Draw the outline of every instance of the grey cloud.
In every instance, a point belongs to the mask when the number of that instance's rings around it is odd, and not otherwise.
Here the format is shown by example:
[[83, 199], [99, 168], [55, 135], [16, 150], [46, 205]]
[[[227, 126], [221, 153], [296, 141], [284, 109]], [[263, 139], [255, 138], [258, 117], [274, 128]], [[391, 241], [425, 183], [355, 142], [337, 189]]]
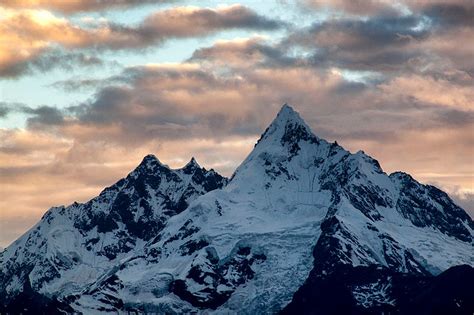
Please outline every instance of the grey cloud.
[[280, 45], [272, 45], [259, 38], [251, 38], [247, 40], [239, 42], [226, 42], [211, 46], [198, 49], [195, 51], [189, 61], [210, 61], [214, 63], [222, 62], [223, 64], [230, 65], [234, 62], [238, 66], [247, 61], [253, 66], [257, 65], [266, 67], [299, 66], [305, 66], [306, 64], [305, 60], [299, 57], [289, 56], [287, 48]]
[[[74, 109], [78, 123], [89, 125], [120, 125], [124, 139], [152, 139], [156, 137], [167, 138], [199, 137], [205, 134], [219, 133], [223, 136], [230, 133], [245, 134], [254, 133], [258, 130], [251, 116], [239, 122], [231, 122], [228, 114], [200, 112], [199, 108], [180, 109], [180, 105], [185, 107], [192, 104], [179, 104], [163, 95], [158, 91], [150, 91], [143, 87], [150, 80], [159, 85], [161, 79], [175, 78], [179, 76], [187, 80], [193, 80], [188, 87], [178, 86], [177, 90], [185, 88], [187, 92], [199, 94], [205, 91], [206, 82], [201, 86], [195, 82], [201, 82], [218, 81], [201, 71], [192, 71], [184, 74], [173, 71], [160, 71], [153, 73], [142, 70], [140, 76], [137, 69], [132, 69], [133, 74], [128, 74], [136, 79], [131, 86], [109, 86], [100, 90], [92, 101]], [[222, 82], [213, 86], [216, 90], [225, 89], [226, 83]], [[147, 115], [140, 114], [140, 111], [146, 111]], [[123, 80], [132, 80], [129, 76]]]
[[461, 127], [466, 126], [464, 127], [474, 126], [474, 111], [464, 111], [453, 109], [443, 109], [436, 111], [433, 119], [434, 123], [438, 123], [442, 126]]
[[4, 102], [0, 101], [0, 120], [1, 118], [5, 118], [11, 113], [22, 112], [26, 111], [24, 110], [29, 108], [26, 104], [22, 103], [14, 102]]
[[[366, 50], [390, 46], [398, 46], [406, 44], [413, 40], [419, 40], [424, 38], [429, 34], [429, 30], [421, 29], [416, 31], [415, 27], [420, 23], [420, 17], [411, 15], [402, 17], [384, 16], [379, 16], [371, 17], [366, 20], [352, 19], [332, 20], [316, 24], [309, 28], [305, 33], [293, 35], [295, 44], [308, 44], [312, 46], [316, 44], [323, 46], [337, 46], [341, 49], [345, 49]], [[334, 35], [343, 36], [342, 39]]]
[[98, 92], [95, 96], [94, 101], [87, 105], [76, 109], [76, 111], [81, 111], [78, 116], [81, 121], [88, 123], [108, 123], [112, 121], [116, 121], [117, 117], [118, 117], [125, 112], [127, 112], [127, 108], [131, 108], [134, 104], [131, 104], [131, 90], [125, 87], [113, 86], [108, 86]]
[[112, 49], [129, 49], [144, 48], [161, 43], [165, 40], [172, 38], [184, 38], [204, 36], [223, 30], [236, 29], [265, 30], [275, 30], [285, 26], [284, 22], [266, 17], [242, 5], [234, 5], [226, 7], [220, 7], [215, 9], [203, 8], [178, 7], [156, 12], [145, 18], [141, 23], [136, 26], [132, 26], [115, 23], [107, 24], [111, 35], [99, 40], [92, 38], [89, 41], [89, 47]]
[[3, 118], [7, 116], [9, 112], [9, 109], [8, 109], [4, 107], [0, 107], [0, 118]]
[[37, 108], [32, 108], [26, 107], [22, 109], [22, 112], [32, 116], [27, 119], [28, 126], [34, 127], [36, 125], [59, 125], [64, 123], [64, 115], [62, 111], [55, 107], [47, 106], [41, 106]]
[[413, 42], [422, 40], [429, 35], [429, 30], [421, 29], [416, 31], [415, 27], [420, 23], [420, 18], [415, 16], [398, 17], [386, 16], [372, 17], [366, 20], [345, 19], [328, 21], [316, 24], [302, 32], [291, 35], [287, 40], [288, 44], [292, 44], [315, 49], [317, 53], [313, 56], [315, 61], [329, 61], [336, 64], [341, 63], [348, 67], [357, 67], [361, 68], [365, 65], [372, 65], [397, 64], [401, 61], [406, 61], [420, 53], [416, 51], [406, 51], [407, 45]]
[[2, 102], [0, 102], [0, 119], [2, 118], [6, 118], [12, 111], [12, 107], [10, 103]]
[[98, 88], [103, 86], [105, 80], [90, 78], [72, 78], [70, 79], [57, 81], [47, 86], [62, 90], [66, 92], [73, 92], [84, 91]]
[[24, 114], [28, 116], [27, 121], [27, 125], [31, 127], [59, 125], [64, 123], [65, 115], [64, 111], [53, 106], [47, 106], [45, 105], [37, 107], [32, 107], [22, 103], [18, 103], [0, 102], [0, 118], [4, 118], [11, 113], [20, 113]]
[[[305, 29], [295, 31], [280, 43], [280, 47], [300, 47], [306, 50], [307, 54], [298, 63], [318, 67], [339, 67], [353, 70], [374, 71], [380, 72], [390, 76], [402, 73], [429, 73], [433, 75], [457, 72], [463, 72], [469, 76], [471, 85], [474, 66], [471, 56], [473, 52], [472, 45], [467, 44], [468, 39], [474, 35], [474, 29], [464, 19], [474, 21], [471, 17], [472, 10], [464, 7], [447, 9], [439, 5], [429, 7], [425, 6], [414, 13], [402, 16], [390, 15], [374, 15], [363, 19], [344, 16], [338, 19], [330, 19], [321, 23], [317, 23]], [[454, 49], [449, 48], [464, 42]], [[451, 26], [457, 23], [455, 28]]]
[[[429, 29], [415, 29], [423, 18], [411, 15], [402, 17], [396, 16], [379, 16], [371, 17], [365, 20], [350, 18], [343, 18], [314, 24], [310, 27], [293, 31], [279, 43], [270, 43], [262, 39], [254, 38], [239, 42], [228, 42], [218, 43], [210, 47], [200, 48], [193, 53], [191, 61], [205, 61], [232, 67], [246, 65], [272, 68], [287, 67], [312, 67], [316, 69], [324, 69], [330, 67], [337, 67], [355, 70], [388, 72], [401, 71], [411, 71], [416, 67], [420, 68], [425, 65], [417, 65], [414, 61], [424, 59], [425, 63], [432, 62], [433, 56], [417, 46], [419, 42], [426, 40], [431, 34]], [[302, 53], [296, 48], [302, 48]]]
[[97, 56], [93, 56], [89, 54], [77, 52], [69, 52], [58, 49], [54, 50], [51, 50], [32, 59], [22, 60], [14, 63], [3, 65], [0, 69], [0, 78], [16, 78], [26, 74], [29, 74], [37, 72], [41, 73], [60, 68], [61, 69], [71, 71], [76, 67], [80, 66], [83, 67], [92, 67], [103, 66], [109, 64]]
[[464, 26], [469, 27], [474, 26], [474, 3], [470, 0], [453, 0], [447, 1], [434, 0], [430, 1], [405, 1], [406, 5], [415, 12], [419, 14], [422, 14], [430, 18], [432, 23], [437, 26], [440, 26], [444, 28]]
[[304, 6], [302, 7], [316, 10], [327, 9], [340, 11], [347, 15], [366, 16], [370, 17], [383, 15], [396, 17], [400, 17], [407, 13], [402, 8], [404, 6], [416, 14], [420, 14], [431, 19], [431, 23], [442, 25], [443, 27], [462, 26], [470, 26], [474, 25], [474, 3], [470, 0], [406, 0], [394, 1], [372, 0], [305, 0], [300, 3]]
[[389, 13], [398, 15], [401, 12], [394, 6], [395, 2], [392, 3], [384, 1], [378, 0], [309, 0], [303, 0], [302, 3], [303, 7], [316, 10], [327, 9], [335, 10], [344, 12], [350, 14], [366, 16], [367, 15], [371, 15], [383, 13], [387, 14]]

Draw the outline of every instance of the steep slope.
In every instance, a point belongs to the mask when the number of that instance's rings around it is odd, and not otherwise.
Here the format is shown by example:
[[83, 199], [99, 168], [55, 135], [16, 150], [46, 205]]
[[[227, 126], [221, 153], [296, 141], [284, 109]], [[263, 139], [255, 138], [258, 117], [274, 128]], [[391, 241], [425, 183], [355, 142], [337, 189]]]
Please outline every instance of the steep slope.
[[163, 228], [169, 218], [183, 211], [198, 196], [224, 186], [227, 180], [212, 170], [208, 171], [198, 165], [194, 158], [182, 169], [173, 170], [159, 162], [156, 157], [150, 155], [145, 157], [139, 166], [125, 178], [102, 191], [99, 196], [83, 204], [75, 203], [67, 207], [55, 207], [50, 209], [34, 227], [0, 254], [0, 300], [4, 306], [14, 299], [24, 299], [31, 291], [36, 294], [35, 301], [40, 304], [43, 299], [65, 296], [81, 290], [86, 286], [96, 282], [98, 278], [125, 257], [143, 252], [143, 245]]
[[[181, 170], [171, 171], [159, 163], [145, 158], [143, 171], [135, 172], [133, 189], [119, 182], [121, 194], [114, 189], [92, 205], [84, 211], [69, 207], [66, 217], [75, 217], [64, 224], [59, 221], [50, 222], [50, 229], [75, 223], [85, 236], [73, 235], [86, 246], [91, 244], [91, 256], [77, 255], [84, 261], [97, 261], [91, 269], [81, 263], [77, 264], [65, 246], [57, 246], [56, 254], [49, 257], [71, 257], [66, 272], [44, 279], [40, 287], [32, 286], [32, 291], [60, 297], [54, 302], [84, 313], [114, 313], [119, 310], [162, 313], [208, 312], [250, 314], [286, 312], [312, 313], [317, 310], [331, 314], [331, 300], [320, 292], [340, 294], [345, 310], [364, 313], [385, 311], [404, 313], [411, 305], [401, 291], [414, 292], [418, 289], [432, 287], [437, 292], [437, 276], [448, 268], [459, 265], [474, 265], [473, 236], [474, 224], [470, 217], [444, 193], [434, 187], [420, 184], [406, 173], [385, 174], [377, 161], [360, 151], [353, 155], [338, 145], [318, 138], [292, 108], [285, 105], [261, 137], [253, 150], [221, 190], [225, 180], [214, 173], [202, 172], [202, 178], [209, 179], [208, 184], [186, 186], [191, 171]], [[6, 292], [10, 292], [16, 276], [38, 279], [36, 273], [45, 273], [48, 265], [20, 274], [25, 268], [12, 268], [16, 273], [4, 273], [12, 256], [20, 256], [16, 261], [22, 262], [41, 245], [29, 246], [25, 235], [2, 254], [2, 283], [9, 283]], [[38, 243], [57, 244], [50, 240], [54, 232], [34, 237]], [[456, 279], [458, 272], [451, 272], [439, 279]], [[161, 194], [143, 198], [151, 188]], [[146, 180], [150, 174], [161, 174], [159, 179]], [[97, 211], [104, 205], [115, 211]], [[119, 244], [108, 251], [103, 249], [112, 244]], [[12, 253], [18, 249], [23, 257]], [[92, 214], [83, 219], [83, 212]]]

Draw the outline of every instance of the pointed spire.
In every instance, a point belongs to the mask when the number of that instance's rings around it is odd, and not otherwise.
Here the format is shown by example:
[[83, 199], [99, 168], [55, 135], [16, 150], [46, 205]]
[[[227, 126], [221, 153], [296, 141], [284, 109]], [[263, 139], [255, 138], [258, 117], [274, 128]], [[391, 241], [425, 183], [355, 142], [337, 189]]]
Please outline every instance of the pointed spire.
[[288, 131], [294, 130], [298, 130], [298, 132], [304, 139], [311, 138], [316, 138], [309, 127], [300, 116], [289, 104], [285, 103], [280, 110], [275, 118], [269, 126], [261, 137], [257, 144], [261, 142], [262, 140], [271, 138], [272, 139], [280, 140], [286, 138]]
[[299, 118], [299, 114], [287, 103], [284, 103], [281, 108], [278, 114], [279, 115], [298, 115]]
[[286, 121], [290, 120], [297, 121], [304, 123], [303, 119], [300, 116], [289, 104], [285, 103], [281, 108], [277, 115], [277, 116], [274, 121], [278, 120], [282, 121]]
[[291, 106], [286, 103], [281, 107], [281, 108], [276, 117], [270, 125], [269, 128], [273, 127], [284, 128], [289, 123], [290, 123], [294, 126], [301, 126], [305, 129], [311, 133], [311, 129], [306, 124], [304, 120], [300, 117], [299, 113], [294, 110]]

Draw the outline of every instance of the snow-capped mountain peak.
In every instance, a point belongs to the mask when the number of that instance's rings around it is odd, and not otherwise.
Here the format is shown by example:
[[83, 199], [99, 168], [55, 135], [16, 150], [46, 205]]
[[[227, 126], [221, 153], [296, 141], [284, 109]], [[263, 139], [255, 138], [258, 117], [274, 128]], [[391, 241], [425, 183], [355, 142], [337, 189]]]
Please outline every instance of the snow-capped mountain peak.
[[406, 173], [385, 174], [377, 161], [361, 151], [351, 154], [336, 143], [330, 143], [317, 137], [294, 109], [285, 104], [247, 157], [237, 169], [229, 182], [214, 171], [202, 168], [193, 157], [182, 169], [171, 169], [152, 155], [147, 155], [135, 170], [87, 203], [51, 209], [35, 227], [0, 254], [0, 301], [6, 310], [12, 310], [26, 298], [48, 306], [55, 305], [69, 312], [112, 313], [119, 311], [173, 313], [276, 313], [285, 308], [287, 313], [320, 312], [325, 315], [332, 294], [353, 307], [340, 312], [359, 314], [398, 310], [407, 298], [399, 294], [409, 287], [417, 290], [450, 267], [463, 264], [474, 265], [473, 237], [474, 223], [446, 194], [435, 187], [421, 184]]
[[303, 140], [313, 139], [314, 142], [318, 140], [309, 127], [295, 110], [289, 105], [285, 104], [280, 110], [275, 118], [257, 142], [257, 146], [263, 146], [265, 142], [267, 144], [278, 142], [282, 144], [289, 144]]

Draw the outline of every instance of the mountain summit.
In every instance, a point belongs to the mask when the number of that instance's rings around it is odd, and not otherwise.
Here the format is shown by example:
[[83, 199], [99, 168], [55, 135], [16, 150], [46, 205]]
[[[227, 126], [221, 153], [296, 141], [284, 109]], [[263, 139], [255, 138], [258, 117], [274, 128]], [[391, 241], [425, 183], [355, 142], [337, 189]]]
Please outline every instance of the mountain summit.
[[[405, 173], [386, 174], [377, 161], [360, 151], [352, 154], [338, 145], [316, 137], [297, 112], [285, 104], [248, 156], [236, 170], [230, 180], [199, 166], [194, 158], [181, 169], [173, 170], [150, 155], [130, 174], [87, 203], [49, 209], [38, 224], [0, 254], [0, 312], [34, 312], [41, 307], [49, 312], [110, 313], [125, 311], [140, 313], [194, 313], [287, 314], [379, 314], [383, 312], [398, 314], [429, 314], [439, 310], [451, 314], [472, 313], [474, 299], [468, 285], [474, 271], [473, 236], [474, 224], [470, 217], [443, 192], [432, 186], [422, 185]], [[436, 298], [435, 308], [425, 302]]]

